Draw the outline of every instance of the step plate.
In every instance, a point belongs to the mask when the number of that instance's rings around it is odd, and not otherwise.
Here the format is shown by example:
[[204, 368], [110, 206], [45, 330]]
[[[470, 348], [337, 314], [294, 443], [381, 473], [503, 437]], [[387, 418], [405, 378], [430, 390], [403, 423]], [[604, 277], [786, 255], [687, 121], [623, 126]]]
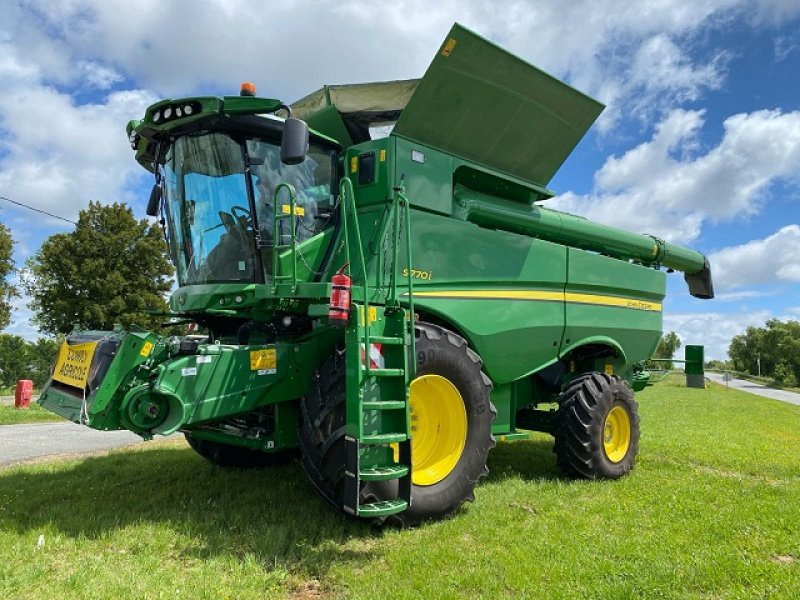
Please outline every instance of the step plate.
[[404, 500], [394, 499], [360, 505], [358, 511], [358, 516], [363, 517], [376, 517], [392, 515], [405, 511], [409, 504]]

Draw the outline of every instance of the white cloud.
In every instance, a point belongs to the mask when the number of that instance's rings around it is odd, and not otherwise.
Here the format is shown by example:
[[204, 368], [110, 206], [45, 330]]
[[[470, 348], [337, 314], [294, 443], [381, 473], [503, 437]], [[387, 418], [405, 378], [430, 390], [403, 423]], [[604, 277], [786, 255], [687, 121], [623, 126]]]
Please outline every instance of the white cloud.
[[[0, 188], [7, 197], [74, 220], [79, 209], [85, 208], [91, 199], [105, 202], [132, 200], [127, 186], [144, 172], [135, 161], [124, 129], [127, 121], [142, 114], [146, 106], [156, 99], [150, 93], [139, 90], [111, 92], [103, 102], [77, 106], [68, 94], [61, 92], [43, 82], [41, 71], [21, 58], [10, 44], [0, 44], [0, 137]], [[92, 66], [96, 84], [108, 84], [114, 74]]]
[[742, 291], [723, 293], [715, 293], [714, 300], [718, 302], [737, 302], [741, 300], [756, 298], [761, 298], [774, 295], [778, 292], [770, 292], [755, 290], [740, 290]]
[[[89, 200], [130, 200], [129, 183], [144, 173], [133, 160], [122, 129], [129, 119], [139, 117], [146, 105], [162, 95], [183, 95], [197, 90], [234, 93], [240, 80], [256, 80], [261, 94], [294, 99], [324, 84], [420, 76], [452, 22], [458, 21], [612, 104], [601, 126], [607, 127], [623, 113], [644, 116], [670, 103], [694, 99], [705, 89], [718, 86], [723, 76], [721, 54], [712, 52], [707, 59], [690, 58], [691, 37], [747, 3], [742, 0], [718, 0], [702, 3], [674, 0], [643, 7], [622, 7], [611, 0], [568, 3], [516, 1], [507, 3], [502, 11], [479, 1], [444, 0], [434, 5], [418, 0], [370, 5], [353, 0], [295, 3], [290, 10], [277, 12], [246, 0], [224, 0], [118, 3], [91, 0], [0, 2], [0, 145], [0, 187], [5, 195], [72, 219]], [[93, 102], [80, 105], [75, 99], [93, 91]]]
[[[582, 0], [566, 3], [555, 0], [516, 0], [503, 3], [502, 8], [476, 0], [442, 0], [434, 4], [418, 0], [366, 4], [356, 0], [326, 0], [292, 3], [291, 10], [277, 11], [258, 3], [241, 0], [172, 1], [144, 0], [133, 3], [111, 3], [100, 0], [75, 0], [68, 2], [32, 0], [22, 8], [10, 2], [8, 20], [19, 24], [8, 33], [26, 54], [45, 67], [48, 76], [64, 82], [80, 75], [80, 61], [98, 61], [159, 94], [184, 94], [199, 89], [234, 90], [241, 80], [254, 80], [270, 93], [290, 101], [327, 83], [340, 83], [420, 76], [453, 21], [460, 22], [558, 76], [569, 78], [574, 84], [611, 105], [600, 125], [607, 128], [622, 114], [648, 115], [673, 103], [695, 98], [703, 89], [716, 88], [724, 78], [725, 54], [715, 51], [697, 53], [699, 33], [723, 25], [737, 14], [754, 17], [766, 12], [746, 0], [670, 1], [622, 4], [613, 0]], [[770, 22], [790, 19], [794, 14], [773, 1]]]
[[779, 110], [765, 110], [731, 116], [725, 120], [723, 138], [717, 146], [704, 153], [699, 152], [698, 133], [704, 122], [704, 113], [699, 111], [674, 110], [659, 124], [651, 140], [637, 146], [620, 157], [611, 156], [596, 175], [594, 189], [587, 195], [565, 194], [553, 201], [554, 206], [592, 219], [637, 231], [650, 233], [687, 244], [699, 236], [702, 224], [708, 220], [719, 221], [756, 214], [773, 183], [779, 180], [796, 180], [800, 171], [800, 111], [783, 113]]
[[[770, 311], [760, 310], [737, 314], [711, 312], [664, 315], [664, 332], [675, 331], [681, 339], [683, 348], [689, 344], [697, 344], [705, 346], [705, 360], [723, 360], [727, 358], [730, 341], [734, 336], [742, 333], [750, 326], [763, 326], [766, 321], [774, 316]], [[682, 356], [682, 350], [677, 353]]]
[[[784, 321], [800, 318], [800, 306], [787, 308], [778, 314], [766, 309], [745, 311], [738, 313], [711, 312], [668, 314], [664, 314], [664, 332], [675, 331], [678, 335], [682, 342], [682, 348], [689, 344], [699, 344], [705, 347], [705, 360], [725, 360], [728, 356], [728, 350], [732, 337], [744, 333], [748, 327], [763, 327], [768, 320], [773, 319]], [[676, 354], [682, 355], [682, 350]]]
[[740, 287], [779, 282], [788, 283], [800, 283], [800, 225], [793, 224], [784, 227], [775, 233], [763, 239], [755, 240], [739, 245], [723, 249], [710, 255], [709, 259], [714, 275], [714, 283], [721, 289], [730, 289]]

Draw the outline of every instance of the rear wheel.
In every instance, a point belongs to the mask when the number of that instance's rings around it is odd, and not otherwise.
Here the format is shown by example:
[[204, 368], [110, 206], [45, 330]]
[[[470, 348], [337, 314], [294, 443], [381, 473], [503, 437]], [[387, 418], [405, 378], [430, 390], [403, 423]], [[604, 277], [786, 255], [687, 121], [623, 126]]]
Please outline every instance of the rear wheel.
[[211, 441], [192, 438], [191, 433], [185, 433], [185, 437], [191, 448], [201, 456], [210, 462], [221, 467], [242, 468], [258, 468], [283, 464], [287, 462], [296, 456], [296, 452], [287, 450], [269, 453]]
[[[488, 473], [486, 458], [495, 442], [490, 429], [496, 412], [489, 399], [491, 382], [482, 371], [480, 358], [461, 337], [443, 328], [420, 322], [416, 327], [416, 376], [410, 387], [410, 399], [412, 450], [412, 502], [408, 510], [392, 517], [404, 525], [412, 525], [428, 519], [442, 518], [456, 511], [465, 501], [474, 499], [473, 491], [478, 480]], [[303, 465], [310, 479], [322, 496], [341, 511], [343, 501], [345, 410], [344, 356], [336, 353], [321, 370], [315, 391], [301, 401], [303, 420], [299, 434], [303, 456]], [[361, 489], [361, 503], [394, 498], [398, 496], [398, 481], [368, 482]]]
[[638, 450], [639, 432], [638, 406], [631, 388], [619, 377], [597, 372], [582, 375], [573, 380], [561, 395], [556, 421], [554, 450], [559, 468], [569, 476], [588, 479], [616, 479], [626, 474], [633, 468]]

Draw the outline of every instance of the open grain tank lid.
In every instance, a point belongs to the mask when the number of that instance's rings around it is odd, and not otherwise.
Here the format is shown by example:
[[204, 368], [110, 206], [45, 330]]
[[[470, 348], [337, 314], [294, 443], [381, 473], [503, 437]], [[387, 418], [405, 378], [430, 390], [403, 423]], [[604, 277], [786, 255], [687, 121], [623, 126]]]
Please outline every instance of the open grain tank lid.
[[463, 27], [455, 23], [395, 125], [394, 134], [431, 146], [486, 166], [545, 186], [603, 110], [603, 105]]
[[345, 146], [368, 139], [368, 127], [377, 123], [397, 121], [392, 133], [480, 164], [545, 186], [601, 112], [603, 105], [463, 27], [455, 23], [422, 79], [325, 87], [291, 105], [297, 117], [307, 119], [311, 127], [337, 139]]

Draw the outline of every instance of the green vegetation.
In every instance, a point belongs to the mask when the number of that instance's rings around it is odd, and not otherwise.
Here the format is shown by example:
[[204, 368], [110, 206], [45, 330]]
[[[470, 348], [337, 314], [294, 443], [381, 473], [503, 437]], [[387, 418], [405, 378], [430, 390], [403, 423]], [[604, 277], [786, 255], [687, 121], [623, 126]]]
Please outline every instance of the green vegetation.
[[13, 240], [10, 230], [4, 224], [0, 223], [0, 330], [6, 327], [10, 321], [11, 307], [10, 300], [18, 295], [16, 288], [6, 280], [14, 271], [14, 262], [12, 257], [13, 251]]
[[[654, 353], [652, 358], [657, 359], [673, 359], [676, 351], [681, 347], [682, 343], [676, 332], [670, 331], [662, 336]], [[672, 362], [660, 362], [646, 361], [645, 367], [649, 370], [671, 370], [674, 366]]]
[[129, 329], [157, 327], [162, 320], [145, 313], [149, 309], [164, 311], [167, 307], [164, 295], [169, 291], [172, 268], [167, 257], [163, 233], [158, 225], [151, 225], [145, 220], [135, 221], [131, 209], [121, 204], [105, 205], [90, 203], [89, 207], [81, 212], [74, 232], [51, 235], [36, 253], [26, 261], [25, 289], [33, 300], [31, 305], [35, 312], [35, 320], [43, 332], [67, 334], [77, 324], [80, 328], [110, 330], [117, 322]]
[[0, 425], [6, 425], [26, 423], [45, 422], [61, 421], [62, 419], [56, 415], [42, 408], [37, 404], [32, 403], [29, 409], [17, 409], [12, 405], [0, 405]]
[[49, 379], [51, 366], [54, 362], [58, 349], [58, 343], [53, 339], [40, 338], [35, 342], [28, 342], [19, 336], [10, 334], [0, 334], [0, 390], [10, 391], [9, 394], [13, 395], [17, 381], [21, 379], [32, 379], [35, 389], [41, 388]]
[[489, 456], [490, 475], [477, 489], [478, 500], [455, 518], [409, 530], [376, 530], [364, 523], [345, 519], [327, 508], [311, 489], [297, 464], [255, 472], [227, 471], [209, 465], [181, 442], [153, 443], [99, 457], [16, 467], [0, 472], [0, 593], [4, 597], [53, 598], [163, 597], [176, 598], [350, 597], [354, 598], [577, 597], [649, 598], [800, 597], [800, 408], [715, 386], [707, 390], [682, 389], [674, 378], [638, 394], [643, 424], [639, 462], [632, 475], [615, 482], [575, 482], [562, 479], [556, 471], [551, 439], [537, 433], [527, 441], [500, 444]]
[[800, 321], [791, 320], [784, 322], [772, 318], [762, 327], [748, 327], [745, 333], [734, 337], [731, 342], [728, 352], [734, 369], [752, 375], [759, 375], [773, 380], [782, 386], [793, 387], [800, 385]]

